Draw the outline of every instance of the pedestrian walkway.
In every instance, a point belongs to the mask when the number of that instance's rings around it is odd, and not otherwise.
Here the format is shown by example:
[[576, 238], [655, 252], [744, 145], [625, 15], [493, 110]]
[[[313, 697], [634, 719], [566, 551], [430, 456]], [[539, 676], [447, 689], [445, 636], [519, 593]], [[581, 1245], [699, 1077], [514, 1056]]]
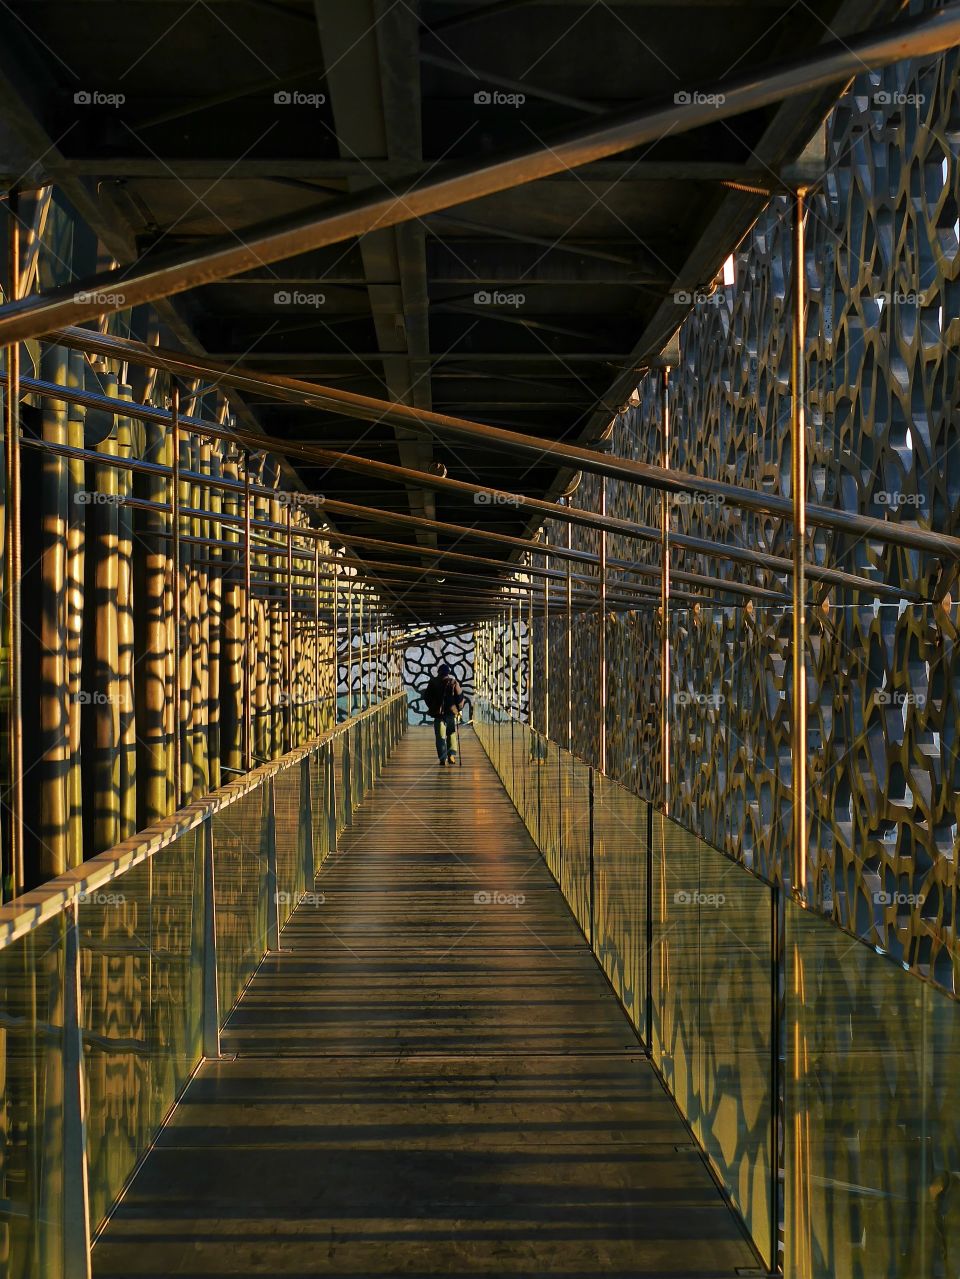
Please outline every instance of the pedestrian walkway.
[[730, 1276], [757, 1263], [638, 1043], [525, 828], [472, 732], [464, 734], [463, 768], [438, 769], [430, 729], [410, 729], [377, 784], [282, 935], [283, 952], [265, 959], [222, 1034], [223, 1060], [204, 1063], [94, 1249], [94, 1275], [154, 1279], [170, 1276], [621, 1276]]

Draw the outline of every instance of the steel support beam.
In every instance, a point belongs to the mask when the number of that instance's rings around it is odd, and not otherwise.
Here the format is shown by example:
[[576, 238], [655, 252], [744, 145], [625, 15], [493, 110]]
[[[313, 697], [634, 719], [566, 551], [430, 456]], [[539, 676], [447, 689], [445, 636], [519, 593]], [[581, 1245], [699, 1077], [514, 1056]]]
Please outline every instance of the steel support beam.
[[960, 42], [960, 6], [952, 3], [937, 12], [816, 48], [813, 54], [769, 66], [763, 71], [719, 80], [687, 104], [676, 104], [672, 95], [625, 113], [617, 113], [554, 137], [548, 146], [540, 144], [471, 165], [438, 166], [432, 173], [388, 191], [378, 187], [326, 209], [263, 223], [213, 240], [201, 248], [161, 255], [23, 300], [15, 300], [0, 308], [0, 344], [40, 336], [65, 323], [75, 323], [169, 296], [325, 245], [349, 239], [621, 153], [669, 134], [678, 134], [821, 88], [840, 85], [857, 73], [909, 57], [938, 53]]

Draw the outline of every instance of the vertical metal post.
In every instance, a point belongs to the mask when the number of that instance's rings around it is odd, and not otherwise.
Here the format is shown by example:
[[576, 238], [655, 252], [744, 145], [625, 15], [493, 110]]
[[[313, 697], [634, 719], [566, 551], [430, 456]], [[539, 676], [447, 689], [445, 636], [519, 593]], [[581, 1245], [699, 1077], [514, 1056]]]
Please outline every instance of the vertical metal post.
[[313, 673], [313, 703], [314, 707], [311, 725], [312, 731], [311, 736], [318, 736], [321, 731], [320, 696], [320, 571], [319, 548], [317, 540], [313, 538], [314, 566], [314, 650]]
[[801, 189], [795, 193], [793, 220], [793, 319], [791, 345], [792, 426], [791, 433], [791, 483], [793, 508], [792, 647], [793, 720], [792, 727], [792, 800], [793, 890], [804, 901], [807, 896], [807, 823], [806, 800], [807, 705], [805, 671], [806, 625], [805, 552], [806, 523], [805, 510], [806, 488], [805, 366], [804, 357], [805, 293], [805, 238], [804, 233], [805, 191]]
[[174, 379], [171, 388], [171, 429], [172, 451], [171, 482], [172, 611], [173, 623], [173, 716], [174, 726], [173, 745], [174, 789], [174, 810], [180, 809], [183, 794], [182, 781], [182, 634], [180, 491], [181, 449], [179, 386]]
[[[528, 707], [528, 721], [532, 731], [536, 729], [534, 702], [534, 659], [535, 655], [534, 640], [534, 605], [533, 574], [528, 572], [527, 577], [530, 588], [527, 593], [528, 597], [527, 647], [527, 685]], [[528, 555], [528, 568], [533, 568], [533, 556], [531, 551]]]
[[365, 706], [364, 671], [364, 593], [358, 581], [357, 588], [357, 606], [358, 610], [357, 621], [358, 653], [358, 708], [361, 712]]
[[[572, 627], [572, 560], [568, 557], [565, 562], [566, 574], [565, 620], [566, 624], [566, 679], [567, 705], [566, 709], [567, 745], [568, 751], [572, 751], [573, 745], [573, 650]], [[566, 528], [568, 550], [572, 550], [573, 526], [568, 520]], [[567, 497], [567, 506], [572, 505], [572, 497]]]
[[332, 636], [332, 647], [333, 685], [332, 689], [333, 699], [333, 724], [337, 724], [339, 705], [339, 628], [338, 621], [339, 599], [339, 562], [334, 559], [333, 576]]
[[[660, 648], [660, 730], [662, 805], [664, 814], [669, 813], [670, 779], [670, 577], [671, 560], [670, 541], [670, 495], [665, 491], [661, 492], [661, 589], [660, 618], [661, 625]], [[661, 464], [665, 469], [670, 467], [670, 436], [669, 369], [663, 368], [661, 375]]]
[[[793, 865], [775, 870], [771, 905], [773, 970], [772, 977], [772, 1040], [771, 1085], [773, 1110], [770, 1197], [771, 1254], [775, 1260], [779, 1253], [780, 1203], [787, 1118], [783, 1082], [786, 1051], [786, 1027], [784, 998], [781, 994], [786, 971], [785, 910], [787, 877], [793, 893], [800, 901], [808, 901], [807, 755], [806, 620], [805, 545], [806, 537], [806, 469], [805, 262], [805, 189], [799, 188], [794, 195], [792, 237], [793, 309], [791, 332], [791, 494], [793, 510], [792, 549], [793, 556], [791, 661], [793, 698], [791, 744], [792, 837]], [[812, 1251], [807, 1168], [809, 1153], [809, 1131], [802, 1117], [794, 1116], [796, 1160], [801, 1173], [794, 1188], [795, 1219], [793, 1225], [797, 1259], [807, 1274]], [[791, 980], [803, 984], [803, 973], [800, 958], [795, 955]], [[794, 1072], [802, 1070], [801, 1052], [794, 1053]]]
[[503, 695], [501, 703], [507, 716], [509, 716], [511, 708], [512, 686], [512, 607], [509, 602], [503, 611], [501, 659], [503, 672], [501, 682]]
[[217, 939], [213, 820], [210, 816], [203, 820], [202, 828], [204, 872], [203, 935], [202, 1051], [205, 1058], [216, 1059], [220, 1057], [220, 1016], [217, 962]]
[[[781, 886], [775, 884], [771, 888], [771, 1010], [770, 1088], [771, 1092], [770, 1170], [769, 1189], [770, 1269], [775, 1269], [779, 1251], [779, 1238], [781, 1218], [781, 1196], [785, 1181], [784, 1158], [786, 1126], [785, 1098], [783, 1088], [786, 1042], [785, 1013], [785, 992], [782, 979], [785, 969], [785, 937], [784, 894]], [[797, 1153], [801, 1158], [805, 1152], [801, 1149]]]
[[[544, 599], [543, 624], [543, 669], [542, 674], [544, 709], [544, 723], [543, 730], [545, 738], [550, 739], [550, 663], [549, 659], [550, 611], [549, 578], [545, 577], [543, 581]], [[542, 564], [544, 568], [549, 569], [549, 556], [543, 555]]]
[[326, 773], [326, 783], [325, 790], [328, 807], [327, 815], [328, 821], [328, 855], [336, 854], [338, 833], [337, 826], [337, 785], [335, 761], [335, 747], [332, 737], [323, 748]]
[[645, 898], [646, 902], [645, 935], [645, 983], [646, 987], [645, 1010], [645, 1046], [648, 1054], [652, 1054], [653, 1012], [653, 959], [654, 939], [653, 916], [653, 851], [654, 807], [652, 803], [647, 803], [646, 842], [646, 887]]
[[293, 628], [293, 557], [292, 534], [292, 508], [289, 499], [286, 506], [286, 557], [287, 579], [286, 604], [286, 631], [285, 674], [286, 690], [285, 709], [285, 749], [289, 752], [293, 747], [294, 647]]
[[266, 809], [264, 815], [262, 836], [266, 882], [266, 934], [265, 945], [268, 952], [280, 951], [279, 894], [276, 841], [275, 779], [273, 775], [264, 782], [264, 802]]
[[317, 871], [314, 841], [314, 791], [312, 783], [312, 769], [321, 765], [317, 752], [306, 754], [301, 763], [301, 774], [300, 789], [301, 793], [299, 833], [304, 891], [312, 891]]
[[515, 629], [513, 615], [513, 601], [508, 604], [509, 616], [509, 650], [510, 656], [508, 670], [509, 688], [507, 706], [509, 712], [512, 716], [515, 712], [514, 688], [516, 659], [515, 652]]
[[595, 801], [596, 769], [589, 768], [589, 836], [589, 944], [593, 949], [595, 934]]
[[345, 661], [347, 718], [351, 717], [354, 709], [353, 686], [353, 578], [349, 577], [347, 583], [346, 622], [346, 648]]
[[[8, 715], [10, 843], [9, 882], [4, 885], [5, 894], [19, 895], [25, 886], [23, 806], [23, 722], [21, 597], [22, 579], [20, 433], [20, 348], [18, 342], [6, 347], [6, 393], [4, 409], [5, 476], [6, 484], [5, 519], [6, 567], [4, 587], [8, 637], [10, 698]], [[20, 296], [20, 227], [18, 194], [12, 190], [8, 197], [8, 276], [11, 300]]]
[[63, 1087], [63, 1119], [62, 1142], [63, 1171], [63, 1279], [90, 1279], [89, 1186], [82, 1031], [82, 1013], [78, 905], [75, 898], [64, 910]]
[[345, 825], [352, 826], [353, 798], [353, 764], [351, 738], [352, 738], [351, 729], [343, 732], [343, 751], [342, 755], [343, 767], [342, 783], [344, 790], [344, 801]]
[[[607, 555], [607, 535], [605, 529], [600, 532], [598, 645], [598, 762], [600, 771], [605, 774], [607, 765], [606, 732], [606, 687], [607, 683], [606, 642]], [[606, 497], [607, 481], [606, 477], [600, 477], [600, 491], [599, 512], [602, 517], [606, 515]]]
[[383, 679], [384, 647], [384, 630], [382, 609], [378, 607], [376, 615], [376, 641], [377, 645], [376, 678], [375, 692], [377, 703], [381, 700], [383, 693], [382, 687]]
[[252, 710], [254, 663], [253, 609], [251, 574], [252, 540], [252, 498], [250, 476], [250, 453], [244, 452], [244, 617], [243, 636], [244, 642], [243, 725], [244, 768], [248, 773], [253, 767], [253, 733]]

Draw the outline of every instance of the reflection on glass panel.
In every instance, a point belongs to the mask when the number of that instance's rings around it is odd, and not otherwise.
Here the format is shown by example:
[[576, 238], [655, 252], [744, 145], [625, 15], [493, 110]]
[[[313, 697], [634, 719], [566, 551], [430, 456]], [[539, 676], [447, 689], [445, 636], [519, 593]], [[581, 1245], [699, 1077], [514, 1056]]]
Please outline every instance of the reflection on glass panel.
[[329, 744], [320, 748], [312, 753], [310, 763], [311, 793], [311, 806], [313, 837], [313, 856], [315, 869], [319, 870], [329, 853], [329, 819], [327, 785]]
[[260, 787], [213, 816], [214, 875], [217, 923], [217, 959], [221, 1020], [228, 1016], [266, 948], [266, 867], [262, 849], [263, 807], [266, 788]]
[[635, 1028], [644, 1032], [646, 931], [647, 803], [598, 773], [595, 777], [594, 816], [595, 929], [594, 948], [598, 958]]
[[349, 820], [350, 815], [348, 802], [350, 781], [349, 754], [347, 739], [347, 732], [341, 731], [334, 740], [334, 747], [337, 812], [337, 829], [338, 833], [342, 832]]
[[560, 748], [561, 864], [561, 888], [566, 899], [584, 932], [588, 934], [590, 925], [590, 768]]
[[349, 754], [352, 784], [351, 797], [353, 810], [358, 806], [363, 796], [363, 724], [354, 723], [347, 729], [347, 736], [349, 740]]
[[191, 1075], [201, 1052], [202, 972], [202, 828], [198, 827], [100, 890], [80, 898], [79, 915], [83, 1037], [88, 1098], [88, 1142], [91, 1229], [98, 1227]]
[[542, 769], [540, 795], [540, 845], [549, 869], [558, 883], [560, 876], [560, 825], [561, 821], [560, 798], [560, 748], [554, 743], [544, 740], [543, 745], [545, 755]]
[[278, 913], [280, 926], [285, 923], [305, 890], [300, 840], [300, 792], [301, 768], [299, 763], [278, 772], [274, 779], [274, 791]]
[[670, 1090], [744, 1219], [765, 1260], [770, 1261], [772, 1109], [771, 1078], [772, 1044], [772, 889], [669, 819], [653, 813], [653, 1001], [652, 1052]]
[[807, 1276], [952, 1279], [960, 1270], [960, 1008], [956, 1002], [810, 912], [787, 903], [785, 932], [787, 972], [786, 1169], [787, 1275], [794, 1279]]
[[767, 1264], [771, 1259], [772, 1058], [773, 1048], [772, 1021], [772, 889], [701, 840], [699, 891], [700, 941], [700, 1069], [696, 1132]]
[[336, 699], [326, 695], [319, 700], [319, 717], [318, 730], [321, 735], [329, 731], [334, 726], [336, 713]]
[[512, 802], [516, 803], [517, 796], [515, 766], [515, 746], [514, 742], [515, 730], [515, 724], [512, 718], [506, 718], [502, 724], [503, 736], [503, 766], [502, 779]]
[[540, 777], [543, 761], [542, 738], [526, 724], [518, 724], [520, 750], [517, 762], [521, 781], [520, 796], [520, 813], [529, 832], [535, 842], [539, 842], [539, 789]]
[[652, 1054], [681, 1110], [695, 1128], [699, 1038], [697, 1033], [699, 952], [699, 913], [695, 902], [699, 887], [699, 841], [660, 813], [654, 813], [653, 854]]
[[2, 1082], [2, 1109], [0, 1119], [0, 1270], [6, 1279], [59, 1279], [62, 1274], [63, 1138], [62, 1128], [63, 920], [57, 917], [0, 951], [0, 1078]]

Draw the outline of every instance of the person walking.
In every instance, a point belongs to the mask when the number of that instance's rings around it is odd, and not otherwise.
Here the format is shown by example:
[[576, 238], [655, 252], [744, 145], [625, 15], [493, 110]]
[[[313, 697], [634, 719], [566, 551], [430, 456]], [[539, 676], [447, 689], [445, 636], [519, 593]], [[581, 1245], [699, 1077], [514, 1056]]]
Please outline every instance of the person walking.
[[466, 699], [461, 686], [454, 676], [451, 667], [445, 663], [441, 663], [425, 689], [424, 698], [428, 712], [434, 720], [437, 753], [440, 767], [456, 765], [459, 748], [457, 725]]

